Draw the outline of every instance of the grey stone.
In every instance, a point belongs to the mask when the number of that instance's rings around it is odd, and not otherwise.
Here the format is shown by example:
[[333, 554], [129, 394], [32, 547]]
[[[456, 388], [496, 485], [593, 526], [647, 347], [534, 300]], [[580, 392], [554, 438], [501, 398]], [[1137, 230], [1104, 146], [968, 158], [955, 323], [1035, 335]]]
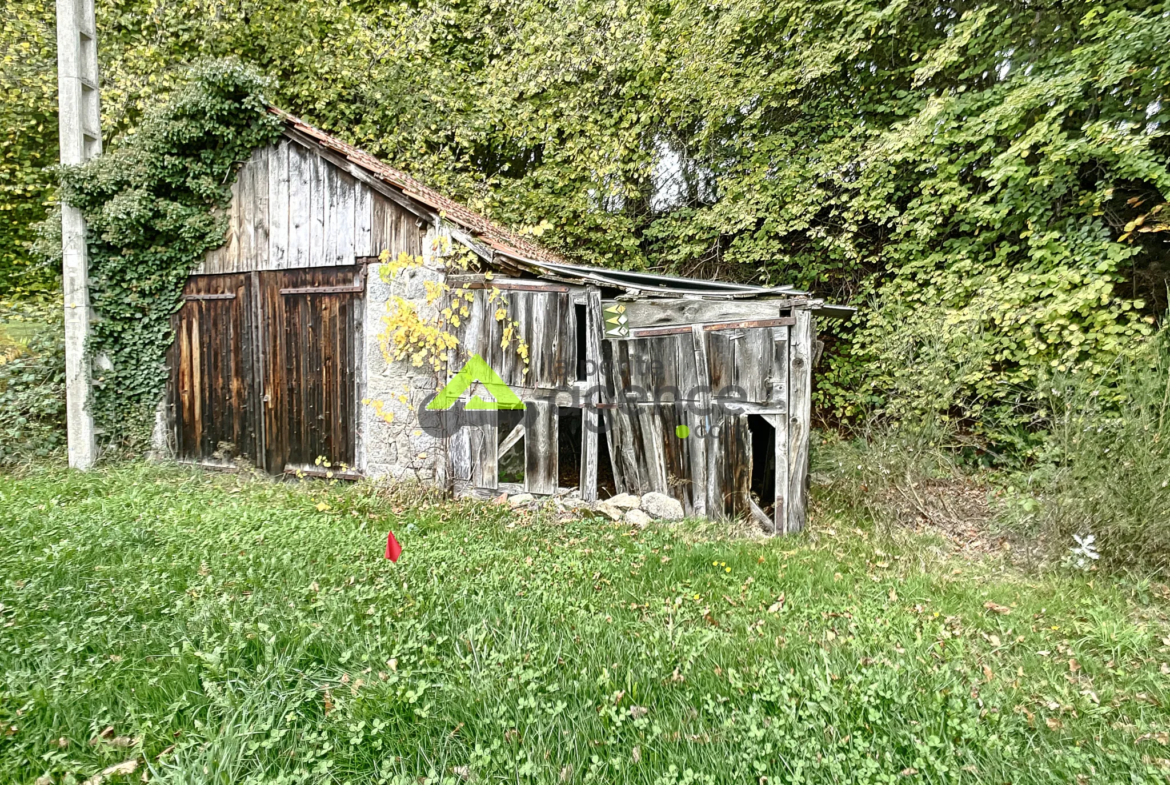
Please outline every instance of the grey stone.
[[616, 507], [606, 501], [601, 501], [596, 504], [594, 508], [596, 512], [601, 514], [613, 521], [620, 521], [623, 517], [623, 511]]
[[679, 501], [661, 493], [653, 492], [641, 496], [641, 508], [654, 518], [668, 520], [681, 520], [685, 517], [682, 505]]
[[606, 502], [620, 509], [627, 510], [636, 509], [640, 508], [641, 501], [640, 497], [626, 493], [622, 493], [605, 500]]
[[532, 494], [522, 493], [523, 494], [518, 494], [508, 497], [507, 501], [511, 506], [515, 507], [528, 504], [534, 501], [534, 497]]
[[624, 518], [626, 522], [642, 529], [654, 520], [645, 512], [639, 509], [631, 509], [626, 512]]

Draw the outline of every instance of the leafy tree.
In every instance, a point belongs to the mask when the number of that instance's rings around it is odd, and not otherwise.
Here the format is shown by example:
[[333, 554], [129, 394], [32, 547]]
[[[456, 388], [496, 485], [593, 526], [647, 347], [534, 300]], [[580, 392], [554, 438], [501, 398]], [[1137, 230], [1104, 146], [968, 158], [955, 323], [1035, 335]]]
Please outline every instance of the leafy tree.
[[[277, 80], [273, 101], [357, 143], [507, 223], [552, 226], [542, 239], [584, 262], [771, 283], [792, 282], [863, 307], [861, 319], [835, 333], [836, 346], [818, 379], [822, 411], [850, 417], [875, 408], [897, 417], [946, 415], [1009, 442], [1037, 415], [1032, 391], [1050, 371], [1098, 372], [1142, 341], [1167, 305], [1167, 87], [1170, 70], [1170, 5], [1137, 0], [1079, 3], [1045, 0], [921, 4], [872, 0], [609, 0], [421, 0], [400, 3], [306, 0], [293, 8], [270, 0], [98, 0], [106, 132], [129, 131], [196, 58], [236, 54]], [[39, 212], [45, 195], [42, 167], [53, 149], [53, 114], [51, 81], [17, 99], [6, 83], [4, 111], [20, 117], [20, 151], [2, 165], [38, 187], [5, 195], [5, 211]], [[42, 4], [19, 0], [5, 14], [3, 51], [25, 64], [13, 74], [50, 74], [50, 48], [13, 49], [24, 28], [52, 29]], [[0, 226], [6, 237], [23, 237], [16, 222]]]

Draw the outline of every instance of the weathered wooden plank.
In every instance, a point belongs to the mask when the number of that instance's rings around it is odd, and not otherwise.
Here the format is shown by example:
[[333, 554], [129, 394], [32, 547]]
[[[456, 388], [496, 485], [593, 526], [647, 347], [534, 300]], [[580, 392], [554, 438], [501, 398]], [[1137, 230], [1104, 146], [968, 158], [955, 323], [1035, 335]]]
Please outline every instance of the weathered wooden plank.
[[268, 268], [273, 269], [283, 269], [286, 265], [289, 242], [289, 205], [290, 201], [289, 142], [284, 140], [269, 150], [268, 216]]
[[707, 477], [706, 472], [705, 441], [701, 436], [699, 425], [704, 421], [710, 402], [705, 360], [700, 354], [705, 344], [701, 331], [695, 327], [690, 335], [680, 336], [677, 347], [680, 387], [686, 391], [685, 395], [695, 397], [694, 405], [684, 407], [679, 424], [686, 428], [685, 436], [680, 437], [686, 444], [685, 459], [687, 463], [687, 477], [690, 486], [688, 515], [705, 516], [707, 508]]
[[525, 426], [523, 420], [520, 423], [516, 424], [512, 430], [499, 445], [497, 449], [497, 461], [503, 456], [521, 439], [525, 437]]
[[374, 255], [372, 239], [373, 201], [372, 191], [363, 183], [355, 182], [353, 246], [353, 254], [358, 257]]
[[642, 485], [632, 438], [632, 426], [627, 412], [619, 403], [618, 396], [629, 390], [629, 366], [621, 360], [627, 342], [603, 341], [601, 345], [603, 353], [604, 398], [606, 407], [603, 411], [614, 479], [618, 492], [638, 493]]
[[302, 268], [308, 266], [311, 250], [312, 199], [311, 194], [313, 178], [312, 171], [314, 165], [309, 153], [298, 145], [289, 144], [287, 149], [289, 176], [288, 243], [284, 266], [288, 268]]
[[770, 405], [787, 408], [788, 352], [788, 339], [789, 327], [776, 327], [771, 330], [773, 356], [771, 358], [769, 375], [766, 380], [767, 395]]
[[811, 411], [811, 356], [813, 333], [813, 320], [810, 310], [800, 309], [796, 311], [796, 324], [790, 330], [789, 353], [789, 404], [788, 408], [789, 438], [788, 469], [789, 473], [788, 510], [785, 533], [797, 532], [803, 529], [807, 512], [807, 488]]
[[470, 481], [472, 474], [472, 460], [470, 442], [470, 428], [465, 426], [457, 429], [448, 436], [447, 447], [451, 479], [457, 483], [463, 481]]
[[529, 304], [522, 327], [521, 333], [529, 348], [529, 360], [528, 373], [522, 377], [527, 385], [542, 386], [548, 383], [549, 374], [545, 365], [551, 365], [555, 353], [556, 337], [556, 321], [550, 319], [549, 308], [555, 306], [546, 294], [522, 294], [518, 296]]
[[773, 524], [769, 531], [773, 533], [783, 533], [786, 526], [788, 503], [788, 451], [789, 447], [788, 434], [788, 422], [787, 415], [762, 415], [773, 427], [775, 432], [774, 447], [774, 463], [775, 469], [773, 511]]
[[525, 487], [528, 492], [536, 494], [554, 494], [557, 487], [559, 446], [558, 441], [557, 408], [544, 401], [531, 401], [526, 403], [524, 439], [525, 451]]
[[736, 385], [744, 392], [744, 400], [760, 403], [769, 401], [768, 379], [770, 378], [774, 356], [774, 345], [772, 329], [753, 328], [742, 330], [742, 337], [736, 340], [734, 362]]
[[329, 247], [328, 257], [333, 265], [349, 265], [354, 263], [354, 237], [355, 219], [354, 215], [355, 197], [355, 181], [343, 172], [333, 169], [330, 178], [332, 184]]
[[471, 482], [476, 488], [496, 490], [499, 485], [497, 455], [498, 442], [497, 433], [497, 411], [476, 412], [476, 423], [464, 427], [468, 430], [471, 459]]
[[241, 201], [241, 186], [240, 179], [241, 171], [231, 185], [231, 196], [228, 208], [228, 228], [226, 244], [226, 250], [219, 272], [227, 272], [233, 270], [240, 269], [241, 258], [240, 253], [240, 236], [242, 228]]
[[775, 491], [774, 510], [775, 532], [783, 532], [787, 530], [789, 487], [789, 453], [790, 445], [787, 408], [788, 404], [789, 342], [790, 328], [784, 327], [773, 328], [774, 358], [770, 394], [770, 400], [773, 405], [785, 407], [785, 415], [765, 415], [765, 419], [772, 424], [775, 430]]
[[310, 176], [309, 251], [307, 265], [311, 267], [326, 266], [327, 233], [327, 220], [329, 209], [328, 185], [330, 168], [328, 163], [318, 156], [310, 154], [308, 158]]
[[600, 375], [602, 323], [600, 291], [590, 288], [586, 294], [586, 317], [583, 326], [586, 331], [587, 389], [583, 401], [584, 407], [582, 421], [583, 426], [581, 493], [583, 501], [595, 502], [598, 494], [599, 432], [600, 425], [596, 406], [600, 401], [602, 387]]
[[232, 270], [253, 269], [254, 252], [253, 247], [255, 238], [254, 217], [256, 204], [254, 183], [255, 175], [255, 151], [241, 168], [238, 176], [239, 191], [238, 195], [239, 203], [237, 212], [238, 222], [239, 257]]
[[269, 157], [274, 148], [267, 147], [258, 149], [254, 152], [248, 166], [252, 171], [251, 181], [253, 205], [249, 229], [250, 235], [251, 258], [247, 267], [242, 269], [268, 269], [269, 235]]
[[460, 285], [470, 289], [488, 289], [493, 288], [505, 291], [516, 291], [566, 293], [573, 290], [568, 286], [532, 280], [526, 280], [522, 281], [494, 278], [490, 281], [483, 280], [483, 276], [473, 276], [461, 275], [459, 276], [451, 276], [449, 280], [452, 285]]
[[689, 325], [704, 323], [730, 322], [781, 317], [780, 309], [791, 307], [793, 302], [789, 299], [739, 301], [720, 301], [681, 299], [647, 299], [625, 302], [627, 319], [631, 328], [650, 328], [669, 325]]
[[699, 411], [704, 412], [693, 426], [701, 442], [701, 449], [694, 450], [692, 462], [694, 475], [693, 480], [696, 486], [693, 503], [696, 515], [714, 515], [720, 509], [721, 499], [717, 470], [717, 420], [713, 411], [711, 397], [712, 381], [710, 376], [706, 337], [701, 328], [695, 326], [692, 331], [692, 343], [695, 367], [700, 377], [706, 376], [706, 385], [700, 385], [699, 393], [702, 398]]
[[324, 234], [322, 248], [322, 257], [317, 264], [329, 266], [337, 265], [342, 263], [337, 255], [338, 210], [340, 179], [337, 169], [321, 159], [322, 173], [321, 187], [324, 206]]
[[[794, 322], [791, 316], [774, 318], [742, 321], [701, 324], [702, 328], [707, 331], [738, 330], [750, 328], [766, 328], [776, 326], [791, 326]], [[659, 327], [641, 328], [631, 328], [629, 332], [631, 337], [640, 338], [689, 333], [691, 325], [680, 324]]]

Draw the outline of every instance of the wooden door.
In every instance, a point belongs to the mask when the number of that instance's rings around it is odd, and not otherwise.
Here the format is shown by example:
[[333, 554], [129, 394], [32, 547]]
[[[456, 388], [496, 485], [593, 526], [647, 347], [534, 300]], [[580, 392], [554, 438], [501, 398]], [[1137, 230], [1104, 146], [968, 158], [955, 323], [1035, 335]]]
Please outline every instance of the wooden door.
[[174, 316], [175, 341], [170, 351], [170, 412], [176, 457], [182, 460], [232, 464], [238, 456], [254, 464], [262, 457], [262, 438], [256, 384], [256, 326], [252, 301], [253, 289], [249, 274], [199, 275], [189, 279], [184, 289], [182, 307]]
[[360, 374], [363, 267], [347, 266], [267, 272], [260, 274], [260, 310], [264, 333], [263, 397], [266, 467], [273, 473], [330, 465], [331, 470], [355, 469]]

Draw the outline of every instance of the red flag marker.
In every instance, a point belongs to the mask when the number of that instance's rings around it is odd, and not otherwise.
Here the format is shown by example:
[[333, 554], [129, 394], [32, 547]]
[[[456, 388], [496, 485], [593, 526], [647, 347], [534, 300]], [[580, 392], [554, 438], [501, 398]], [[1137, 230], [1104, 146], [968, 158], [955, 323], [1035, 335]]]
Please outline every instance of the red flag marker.
[[385, 558], [397, 563], [403, 549], [396, 539], [392, 531], [388, 533]]

